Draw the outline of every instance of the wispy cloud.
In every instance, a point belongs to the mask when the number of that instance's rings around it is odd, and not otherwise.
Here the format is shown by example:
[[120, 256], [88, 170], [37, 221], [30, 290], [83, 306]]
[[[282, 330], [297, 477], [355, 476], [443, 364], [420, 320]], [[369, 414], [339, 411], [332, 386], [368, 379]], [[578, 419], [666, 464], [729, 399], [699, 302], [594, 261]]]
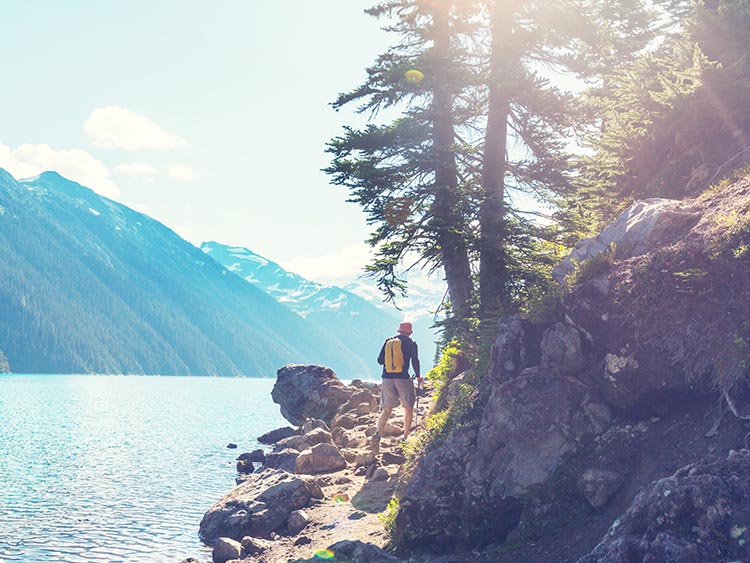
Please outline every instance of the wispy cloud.
[[85, 151], [80, 149], [60, 150], [55, 149], [45, 144], [24, 144], [15, 149], [0, 143], [0, 167], [8, 171], [15, 177], [21, 179], [35, 176], [45, 171], [53, 170], [67, 178], [92, 189], [98, 193], [107, 197], [116, 197], [120, 195], [121, 191], [117, 184], [109, 178], [109, 169], [101, 162]]
[[83, 129], [86, 135], [90, 137], [96, 145], [109, 148], [115, 147], [130, 151], [150, 149], [155, 150], [161, 150], [187, 147], [187, 142], [179, 136], [168, 132], [146, 117], [129, 110], [120, 106], [107, 106], [94, 110], [85, 123]]
[[174, 163], [166, 166], [166, 172], [171, 177], [178, 180], [188, 182], [195, 180], [196, 177], [194, 169], [190, 166], [185, 164], [178, 164]]
[[309, 279], [320, 283], [340, 285], [352, 282], [360, 275], [365, 264], [369, 261], [371, 250], [365, 243], [358, 243], [341, 249], [336, 252], [316, 257], [299, 256], [287, 261], [282, 265], [288, 270], [299, 274]]
[[156, 174], [156, 169], [150, 165], [143, 163], [128, 163], [126, 164], [120, 164], [115, 166], [113, 170], [117, 173], [122, 175], [144, 179], [148, 181], [153, 181]]

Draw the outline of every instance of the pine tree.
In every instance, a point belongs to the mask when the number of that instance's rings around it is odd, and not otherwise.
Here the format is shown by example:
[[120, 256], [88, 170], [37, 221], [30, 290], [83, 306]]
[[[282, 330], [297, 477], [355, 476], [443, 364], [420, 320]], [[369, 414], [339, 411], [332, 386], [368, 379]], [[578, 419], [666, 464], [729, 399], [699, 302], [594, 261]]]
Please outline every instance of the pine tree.
[[395, 0], [382, 3], [366, 12], [375, 17], [393, 17], [396, 21], [389, 29], [401, 36], [401, 42], [379, 57], [374, 66], [368, 69], [368, 81], [352, 92], [340, 95], [333, 106], [338, 108], [355, 101], [360, 102], [359, 111], [376, 116], [379, 111], [395, 107], [404, 111], [399, 118], [385, 125], [371, 124], [361, 130], [346, 127], [345, 134], [332, 140], [327, 148], [333, 155], [332, 164], [326, 169], [335, 183], [350, 188], [350, 200], [362, 205], [375, 229], [368, 243], [377, 248], [376, 258], [368, 268], [389, 300], [406, 289], [400, 268], [401, 263], [414, 255], [414, 264], [444, 269], [454, 316], [462, 325], [471, 315], [472, 281], [469, 256], [466, 202], [459, 177], [457, 154], [461, 147], [456, 130], [462, 124], [458, 116], [461, 112], [460, 95], [466, 90], [468, 57], [459, 37], [463, 23], [450, 1]]

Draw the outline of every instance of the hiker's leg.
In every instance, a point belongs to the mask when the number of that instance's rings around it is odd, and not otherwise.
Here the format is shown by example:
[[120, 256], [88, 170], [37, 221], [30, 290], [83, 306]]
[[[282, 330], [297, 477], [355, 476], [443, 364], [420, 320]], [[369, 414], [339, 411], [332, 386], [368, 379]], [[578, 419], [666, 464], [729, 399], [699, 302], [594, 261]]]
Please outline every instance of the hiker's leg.
[[414, 409], [413, 407], [404, 407], [404, 439], [408, 438], [411, 430], [412, 421], [413, 417]]
[[393, 407], [385, 407], [384, 405], [380, 416], [377, 423], [377, 432], [381, 435], [392, 412]]

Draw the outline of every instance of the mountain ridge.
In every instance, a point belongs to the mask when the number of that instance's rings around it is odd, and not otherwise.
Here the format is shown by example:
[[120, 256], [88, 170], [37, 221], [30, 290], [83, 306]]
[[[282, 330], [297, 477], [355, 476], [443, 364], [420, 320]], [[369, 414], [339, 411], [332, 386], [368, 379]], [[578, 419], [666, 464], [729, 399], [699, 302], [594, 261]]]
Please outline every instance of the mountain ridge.
[[224, 268], [161, 223], [50, 171], [21, 183], [0, 168], [0, 248], [5, 258], [0, 285], [0, 345], [15, 372], [149, 373], [224, 375], [272, 375], [279, 366], [290, 362], [325, 363], [340, 372], [357, 377], [367, 368], [336, 339], [288, 310], [261, 291], [230, 275]]

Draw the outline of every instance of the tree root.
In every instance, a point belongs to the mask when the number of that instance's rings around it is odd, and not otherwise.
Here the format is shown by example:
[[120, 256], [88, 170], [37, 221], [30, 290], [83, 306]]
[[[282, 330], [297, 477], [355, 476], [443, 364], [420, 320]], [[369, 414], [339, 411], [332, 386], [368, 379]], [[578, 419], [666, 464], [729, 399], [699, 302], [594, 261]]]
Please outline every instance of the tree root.
[[737, 408], [727, 391], [723, 391], [723, 395], [731, 412], [733, 413], [736, 418], [743, 420], [750, 420], [750, 415], [741, 415], [737, 409]]

